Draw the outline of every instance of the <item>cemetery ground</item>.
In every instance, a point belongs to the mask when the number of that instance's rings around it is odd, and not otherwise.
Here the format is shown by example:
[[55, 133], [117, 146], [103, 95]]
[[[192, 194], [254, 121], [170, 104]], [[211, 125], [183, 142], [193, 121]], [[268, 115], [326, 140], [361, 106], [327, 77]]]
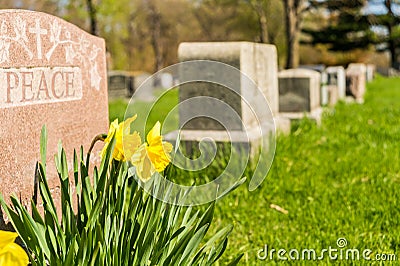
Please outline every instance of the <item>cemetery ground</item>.
[[[400, 260], [400, 210], [399, 206], [400, 188], [400, 128], [399, 124], [400, 110], [400, 78], [384, 78], [379, 76], [369, 84], [364, 104], [339, 102], [335, 107], [326, 111], [320, 127], [305, 119], [292, 127], [291, 135], [278, 137], [276, 153], [272, 168], [263, 184], [255, 191], [249, 192], [245, 184], [217, 202], [212, 229], [216, 230], [229, 224], [234, 226], [223, 261], [231, 261], [237, 254], [245, 253], [240, 265], [264, 264], [272, 260], [262, 261], [257, 258], [257, 252], [267, 245], [269, 250], [315, 249], [318, 257], [320, 250], [337, 247], [338, 238], [345, 238], [347, 242], [346, 248], [367, 249], [372, 250], [372, 258], [377, 254], [395, 254]], [[163, 99], [155, 107], [166, 112], [178, 102], [176, 90]], [[118, 117], [122, 118], [127, 102], [115, 101], [110, 103], [110, 118]], [[151, 113], [149, 125], [161, 118], [162, 111]], [[211, 169], [202, 175], [206, 179], [217, 175], [219, 169]], [[185, 180], [197, 178], [192, 174], [183, 176]], [[325, 255], [325, 261], [330, 260]], [[278, 262], [276, 255], [273, 259]], [[305, 265], [310, 262], [302, 261]]]

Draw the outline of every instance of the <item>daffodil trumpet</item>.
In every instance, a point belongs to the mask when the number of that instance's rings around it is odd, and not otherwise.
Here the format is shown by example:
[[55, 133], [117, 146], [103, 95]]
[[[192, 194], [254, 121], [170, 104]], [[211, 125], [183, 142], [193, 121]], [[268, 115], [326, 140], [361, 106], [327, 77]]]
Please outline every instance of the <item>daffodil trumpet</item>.
[[[161, 124], [157, 121], [153, 128], [149, 132], [146, 138], [146, 142], [142, 143], [139, 133], [137, 131], [131, 132], [131, 125], [136, 119], [137, 115], [136, 115], [118, 124], [118, 119], [114, 120], [110, 125], [109, 131], [107, 135], [103, 140], [105, 144], [101, 152], [102, 159], [107, 154], [107, 149], [110, 144], [114, 136], [115, 140], [115, 145], [112, 154], [113, 160], [120, 162], [129, 162], [136, 168], [136, 174], [141, 181], [146, 182], [157, 172], [159, 173], [163, 171], [171, 161], [170, 154], [173, 148], [172, 144], [163, 140], [161, 133]], [[102, 139], [101, 135], [98, 139]]]
[[28, 256], [22, 247], [15, 243], [15, 240], [18, 236], [18, 234], [14, 232], [2, 231], [0, 229], [0, 266], [24, 266], [28, 265], [29, 261]]

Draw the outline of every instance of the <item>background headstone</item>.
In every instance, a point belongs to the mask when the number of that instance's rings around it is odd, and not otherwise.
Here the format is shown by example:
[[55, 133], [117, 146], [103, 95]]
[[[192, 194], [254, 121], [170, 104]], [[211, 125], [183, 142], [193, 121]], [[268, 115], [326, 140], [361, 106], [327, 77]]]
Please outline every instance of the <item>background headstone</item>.
[[346, 96], [346, 74], [345, 69], [341, 66], [336, 66], [332, 67], [327, 67], [326, 72], [328, 77], [328, 81], [327, 79], [328, 86], [333, 86], [332, 89], [336, 87], [337, 93], [338, 100], [339, 99], [344, 99]]
[[346, 94], [351, 96], [354, 97], [357, 102], [362, 103], [364, 99], [364, 95], [366, 90], [366, 68], [365, 64], [357, 63], [353, 63], [355, 64], [350, 64], [346, 70]]
[[325, 106], [329, 104], [336, 103], [336, 96], [335, 92], [331, 92], [332, 87], [328, 86], [328, 78], [326, 70], [325, 65], [321, 64], [316, 64], [318, 65], [301, 65], [297, 68], [301, 69], [305, 69], [312, 70], [319, 72], [321, 75], [320, 95], [321, 99], [320, 100], [320, 104], [321, 106]]
[[321, 75], [321, 83], [320, 87], [321, 99], [321, 106], [325, 106], [329, 104], [330, 104], [331, 101], [334, 101], [335, 95], [332, 95], [330, 91], [327, 83], [328, 81], [328, 76], [325, 70], [320, 73]]
[[376, 66], [372, 64], [368, 64], [367, 66], [366, 64], [366, 78], [367, 82], [371, 82], [374, 78], [376, 67]]
[[174, 83], [173, 75], [169, 73], [162, 73], [160, 76], [160, 84], [161, 88], [165, 89], [169, 89], [169, 88], [173, 87]]
[[[249, 42], [202, 42], [198, 43], [181, 43], [179, 47], [179, 58], [181, 62], [192, 60], [212, 60], [228, 64], [237, 68], [250, 78], [261, 89], [268, 101], [271, 109], [274, 114], [278, 112], [278, 88], [277, 73], [278, 69], [277, 60], [277, 52], [275, 46], [271, 45], [251, 43]], [[191, 94], [191, 91], [182, 91], [182, 99], [187, 98], [186, 94]], [[214, 70], [217, 71], [214, 75], [219, 75], [218, 70]]]
[[[194, 60], [209, 60], [221, 62], [217, 64], [208, 64], [203, 61], [191, 64], [181, 64], [179, 70], [179, 81], [183, 84], [179, 85], [179, 119], [182, 141], [197, 141], [203, 138], [212, 136], [213, 140], [223, 142], [229, 140], [226, 130], [236, 132], [231, 135], [233, 142], [248, 142], [246, 132], [253, 132], [244, 130], [256, 128], [260, 122], [255, 117], [250, 107], [267, 110], [268, 106], [259, 106], [260, 99], [256, 99], [257, 95], [253, 95], [256, 85], [261, 90], [260, 95], [264, 96], [273, 112], [278, 113], [277, 68], [277, 52], [275, 46], [271, 45], [246, 42], [216, 42], [214, 43], [181, 43], [178, 50], [179, 60], [182, 62]], [[219, 122], [206, 116], [198, 117], [202, 113], [212, 112], [217, 115], [224, 124], [226, 128]], [[197, 97], [208, 98], [198, 105], [192, 104], [181, 104]], [[232, 111], [228, 112], [219, 112], [215, 105], [216, 101], [224, 104]], [[186, 82], [200, 79], [207, 80], [220, 80], [219, 84], [208, 82]], [[257, 138], [263, 137], [256, 134], [249, 134], [251, 144], [255, 143]], [[272, 122], [273, 118], [270, 114], [270, 117], [261, 117], [261, 123]], [[226, 68], [221, 68], [221, 63], [228, 65], [227, 69], [235, 66], [236, 70], [226, 71]], [[219, 85], [227, 83], [229, 88]], [[273, 130], [270, 124], [269, 127], [269, 131]], [[171, 133], [171, 139], [175, 133]], [[250, 80], [255, 81], [250, 84]]]
[[279, 112], [289, 119], [300, 119], [305, 115], [319, 123], [322, 110], [320, 102], [320, 93], [321, 91], [320, 86], [321, 74], [317, 71], [305, 69], [288, 69], [278, 73], [279, 81]]
[[[40, 159], [39, 147], [41, 127], [46, 124], [48, 131], [47, 163], [48, 179], [51, 190], [56, 196], [56, 204], [60, 206], [58, 201], [59, 183], [54, 164], [54, 155], [57, 151], [57, 144], [60, 139], [68, 155], [70, 169], [72, 169], [73, 148], [79, 149], [82, 144], [87, 152], [93, 138], [97, 135], [108, 131], [108, 110], [105, 44], [103, 39], [90, 35], [77, 27], [59, 18], [43, 13], [21, 10], [1, 10], [0, 14], [1, 26], [0, 40], [4, 44], [0, 49], [0, 147], [0, 191], [7, 201], [11, 193], [16, 193], [23, 203], [28, 206], [33, 192], [35, 163]], [[91, 157], [94, 163], [99, 161], [98, 153], [101, 147], [97, 145]]]
[[108, 74], [108, 92], [109, 98], [123, 98], [130, 97], [133, 95], [134, 91], [134, 79], [133, 75], [129, 72], [125, 71], [109, 71]]
[[313, 70], [318, 72], [321, 73], [325, 71], [325, 65], [321, 64], [316, 64], [318, 65], [301, 65], [297, 68], [304, 69]]
[[279, 81], [279, 112], [310, 112], [320, 107], [320, 74], [316, 71], [304, 69], [288, 69], [278, 73]]
[[134, 73], [134, 95], [135, 99], [136, 99], [149, 102], [154, 100], [154, 85], [149, 82], [145, 82], [147, 79], [151, 77], [150, 73], [144, 72]]

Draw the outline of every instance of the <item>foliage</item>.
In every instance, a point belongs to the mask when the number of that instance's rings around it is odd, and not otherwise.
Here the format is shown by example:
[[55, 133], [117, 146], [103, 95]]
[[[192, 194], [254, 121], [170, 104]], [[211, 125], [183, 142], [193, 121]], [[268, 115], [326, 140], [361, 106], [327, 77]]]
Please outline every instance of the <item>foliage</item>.
[[[361, 48], [364, 49], [375, 45], [376, 50], [380, 52], [385, 51], [389, 51], [391, 55], [391, 59], [392, 67], [398, 67], [398, 63], [400, 51], [398, 47], [400, 42], [400, 29], [399, 25], [400, 19], [400, 15], [397, 10], [400, 6], [400, 2], [396, 0], [379, 1], [373, 0], [359, 0], [355, 1], [337, 0], [327, 0], [321, 1], [309, 0], [310, 9], [314, 9], [323, 14], [325, 21], [322, 27], [313, 25], [304, 28], [303, 30], [312, 39], [304, 41], [313, 45], [322, 44], [326, 44], [331, 51], [354, 51]], [[384, 12], [378, 11], [372, 11], [382, 9], [383, 7]]]
[[[135, 180], [134, 171], [129, 170], [129, 163], [112, 160], [112, 152], [116, 142], [114, 137], [110, 142], [99, 168], [94, 167], [92, 177], [88, 176], [90, 172], [89, 157], [85, 158], [82, 147], [79, 154], [75, 152], [72, 166], [74, 178], [70, 178], [65, 151], [60, 144], [55, 160], [57, 170], [61, 186], [61, 217], [59, 217], [47, 183], [45, 162], [47, 137], [46, 130], [43, 127], [41, 139], [41, 154], [42, 162], [37, 163], [36, 173], [43, 209], [42, 215], [37, 204], [32, 201], [32, 216], [15, 196], [11, 196], [12, 206], [8, 206], [0, 196], [1, 203], [16, 230], [27, 247], [32, 265], [200, 265], [210, 265], [218, 260], [226, 249], [228, 237], [232, 230], [232, 226], [225, 227], [213, 235], [205, 242], [204, 238], [212, 222], [215, 205], [211, 204], [203, 214], [189, 206], [186, 210], [178, 205], [169, 205], [152, 197], [141, 189]], [[168, 196], [168, 188], [152, 183], [151, 187], [154, 193]], [[175, 203], [179, 203], [180, 198], [178, 196]], [[72, 182], [76, 185], [70, 188]]]
[[[386, 12], [381, 14], [373, 14], [374, 19], [373, 24], [375, 27], [379, 27], [385, 29], [380, 31], [377, 42], [380, 45], [377, 47], [378, 51], [389, 51], [391, 56], [391, 66], [398, 69], [400, 68], [400, 47], [399, 49], [400, 41], [400, 15], [399, 11], [400, 5], [400, 1], [396, 0], [385, 0], [384, 5], [386, 9]], [[375, 4], [380, 1], [373, 0], [369, 0], [370, 4]]]
[[330, 45], [329, 49], [333, 51], [347, 51], [359, 48], [366, 48], [371, 44], [374, 39], [374, 35], [371, 29], [370, 24], [369, 17], [361, 12], [368, 2], [364, 1], [326, 0], [324, 1], [310, 1], [310, 5], [314, 8], [322, 8], [328, 12], [327, 19], [330, 23], [325, 27], [316, 30], [310, 29], [303, 29], [304, 32], [311, 35], [312, 39], [311, 43], [315, 45], [321, 43]]

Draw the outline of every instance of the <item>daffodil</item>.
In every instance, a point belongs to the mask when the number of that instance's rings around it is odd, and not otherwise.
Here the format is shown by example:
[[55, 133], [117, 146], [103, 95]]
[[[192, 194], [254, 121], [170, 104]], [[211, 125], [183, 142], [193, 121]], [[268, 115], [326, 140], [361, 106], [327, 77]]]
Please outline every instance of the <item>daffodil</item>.
[[155, 172], [160, 172], [164, 170], [171, 160], [170, 155], [169, 155], [172, 150], [173, 146], [169, 143], [162, 140], [162, 136], [160, 134], [160, 128], [161, 126], [159, 122], [157, 122], [147, 135], [147, 143], [142, 144], [132, 156], [131, 159], [132, 164], [136, 167], [136, 172], [139, 178], [143, 181], [148, 181]]
[[18, 237], [18, 233], [3, 231], [0, 230], [0, 266], [24, 266], [28, 265], [29, 261], [28, 257], [26, 253], [18, 244], [14, 243], [15, 239]]
[[136, 115], [118, 124], [118, 119], [115, 119], [110, 125], [109, 131], [106, 138], [104, 139], [105, 144], [101, 153], [101, 156], [104, 157], [108, 146], [111, 141], [112, 137], [115, 136], [115, 146], [112, 155], [113, 159], [120, 161], [125, 161], [133, 155], [141, 144], [141, 139], [138, 132], [131, 133], [131, 123], [136, 119], [137, 115]]

